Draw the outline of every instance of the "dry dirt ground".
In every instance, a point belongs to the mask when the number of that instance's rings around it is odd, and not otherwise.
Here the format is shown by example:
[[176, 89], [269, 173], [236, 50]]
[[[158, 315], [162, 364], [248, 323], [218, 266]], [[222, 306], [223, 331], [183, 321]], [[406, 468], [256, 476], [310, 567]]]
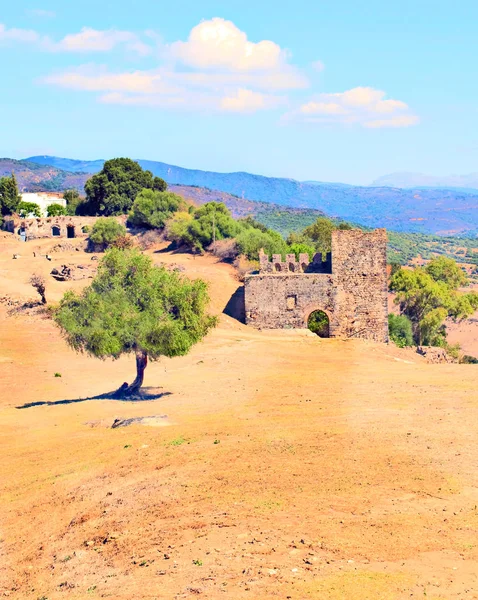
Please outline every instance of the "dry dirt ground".
[[[477, 367], [473, 365], [429, 365], [411, 351], [359, 341], [321, 340], [305, 333], [253, 331], [223, 314], [218, 328], [187, 357], [161, 360], [147, 367], [146, 382], [155, 400], [139, 402], [85, 399], [111, 390], [133, 377], [133, 358], [104, 362], [72, 353], [51, 322], [33, 310], [13, 312], [3, 304], [0, 308], [0, 442], [1, 446], [0, 595], [17, 599], [161, 599], [192, 598], [353, 600], [423, 598], [438, 600], [478, 598], [478, 516], [478, 414]], [[46, 273], [66, 262], [86, 263], [91, 258], [82, 252], [52, 253], [52, 262], [30, 256], [31, 245], [16, 246], [7, 236], [0, 239], [0, 294], [24, 300], [34, 297], [26, 282], [33, 271]], [[151, 253], [156, 262], [180, 263], [192, 277], [202, 276], [211, 283], [212, 311], [220, 314], [237, 285], [232, 268], [207, 257]], [[156, 426], [111, 427], [115, 418], [157, 417]], [[49, 279], [48, 298], [55, 302], [70, 285]], [[12, 261], [13, 247], [23, 255]], [[73, 283], [79, 289], [87, 280]]]

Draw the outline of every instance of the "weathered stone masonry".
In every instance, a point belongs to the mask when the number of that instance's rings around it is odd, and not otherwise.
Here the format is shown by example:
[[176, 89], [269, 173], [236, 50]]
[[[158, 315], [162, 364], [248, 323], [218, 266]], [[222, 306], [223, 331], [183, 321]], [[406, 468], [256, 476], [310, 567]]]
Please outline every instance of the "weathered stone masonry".
[[310, 264], [308, 254], [301, 254], [297, 262], [294, 255], [287, 255], [285, 262], [280, 255], [273, 255], [272, 261], [265, 255], [260, 256], [260, 273], [245, 277], [245, 307], [247, 324], [260, 328], [306, 328], [310, 314], [316, 310], [322, 310], [329, 316], [330, 337], [359, 337], [382, 342], [388, 342], [388, 324], [386, 258], [387, 235], [385, 229], [378, 229], [372, 232], [357, 230], [334, 231], [332, 235], [332, 251], [324, 262], [318, 254]]

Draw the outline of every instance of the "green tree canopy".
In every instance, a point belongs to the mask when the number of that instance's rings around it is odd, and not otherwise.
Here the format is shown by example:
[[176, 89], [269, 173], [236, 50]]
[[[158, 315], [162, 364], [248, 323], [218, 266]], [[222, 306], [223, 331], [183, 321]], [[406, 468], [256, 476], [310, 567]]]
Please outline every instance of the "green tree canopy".
[[455, 319], [462, 319], [471, 315], [478, 306], [478, 294], [474, 292], [461, 294], [441, 279], [437, 281], [424, 268], [417, 268], [413, 270], [401, 269], [394, 274], [390, 282], [390, 289], [396, 292], [396, 302], [400, 305], [401, 311], [411, 320], [415, 340], [418, 344], [435, 345], [443, 345], [446, 339], [446, 332], [444, 321], [448, 315]]
[[391, 313], [388, 317], [390, 339], [399, 347], [412, 346], [414, 342], [413, 339], [413, 334], [412, 323], [406, 315], [398, 315]]
[[17, 212], [19, 203], [21, 202], [21, 197], [18, 190], [16, 179], [13, 173], [10, 177], [0, 177], [0, 216], [6, 216]]
[[40, 207], [38, 204], [31, 202], [25, 202], [21, 201], [17, 207], [17, 211], [20, 217], [25, 218], [31, 216], [39, 218], [41, 217], [41, 212]]
[[92, 176], [85, 184], [85, 190], [87, 198], [87, 209], [90, 215], [116, 215], [128, 213], [131, 208], [136, 197], [142, 189], [150, 189], [164, 192], [168, 186], [163, 179], [156, 177], [148, 170], [143, 170], [137, 162], [127, 158], [117, 158], [105, 162], [102, 170], [97, 174]]
[[324, 258], [331, 251], [332, 239], [332, 232], [336, 230], [348, 230], [353, 228], [345, 222], [337, 223], [325, 217], [319, 217], [313, 224], [305, 228], [301, 234], [290, 234], [288, 241], [290, 244], [299, 243], [305, 243], [308, 245], [313, 245], [317, 253], [321, 253]]
[[66, 201], [66, 214], [73, 216], [77, 214], [79, 208], [84, 202], [81, 197], [77, 189], [69, 189], [64, 192], [63, 197]]
[[167, 222], [166, 232], [169, 239], [180, 244], [182, 243], [195, 250], [202, 252], [215, 240], [217, 241], [222, 239], [235, 237], [242, 227], [233, 219], [229, 210], [222, 202], [208, 202], [190, 214], [183, 212], [178, 213], [171, 219]]
[[154, 228], [163, 228], [167, 220], [175, 213], [186, 206], [184, 200], [179, 196], [171, 192], [148, 189], [143, 189], [137, 196], [133, 204], [128, 220], [133, 225]]
[[47, 208], [47, 216], [50, 217], [65, 215], [66, 215], [66, 209], [63, 205], [56, 203], [52, 204], [50, 204]]
[[425, 270], [435, 281], [441, 281], [445, 283], [452, 289], [458, 289], [459, 287], [467, 285], [468, 281], [465, 273], [453, 259], [443, 256], [435, 257], [426, 265]]
[[216, 318], [208, 315], [206, 309], [209, 301], [206, 282], [199, 280], [192, 281], [177, 272], [171, 272], [153, 265], [152, 260], [136, 250], [123, 251], [110, 249], [99, 264], [98, 273], [91, 285], [78, 294], [71, 291], [66, 293], [54, 315], [55, 320], [73, 349], [103, 359], [110, 357], [116, 359], [126, 353], [136, 354], [137, 377], [131, 385], [124, 384], [117, 393], [126, 397], [136, 396], [141, 388], [148, 359], [157, 360], [162, 356], [173, 357], [187, 354], [193, 345], [200, 341], [216, 323]]
[[289, 249], [285, 241], [279, 233], [268, 230], [264, 231], [251, 227], [247, 227], [240, 232], [236, 238], [237, 247], [240, 254], [244, 255], [251, 260], [257, 260], [260, 250], [264, 249], [265, 253], [270, 256], [273, 254], [280, 254], [284, 256], [288, 253]]
[[111, 217], [104, 217], [106, 218], [101, 218], [96, 221], [93, 226], [89, 238], [90, 242], [104, 250], [119, 240], [119, 238], [126, 236], [126, 227]]

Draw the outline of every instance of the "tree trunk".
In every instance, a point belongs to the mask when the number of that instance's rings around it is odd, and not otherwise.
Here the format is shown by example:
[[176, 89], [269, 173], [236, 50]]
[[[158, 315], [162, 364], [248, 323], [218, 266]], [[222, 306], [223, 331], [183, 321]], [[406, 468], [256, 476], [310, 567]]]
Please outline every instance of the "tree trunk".
[[129, 385], [125, 383], [119, 390], [122, 396], [127, 397], [133, 396], [139, 393], [143, 383], [144, 379], [144, 372], [147, 366], [148, 361], [148, 357], [147, 353], [143, 351], [137, 350], [136, 353], [136, 364], [137, 374], [135, 380]]

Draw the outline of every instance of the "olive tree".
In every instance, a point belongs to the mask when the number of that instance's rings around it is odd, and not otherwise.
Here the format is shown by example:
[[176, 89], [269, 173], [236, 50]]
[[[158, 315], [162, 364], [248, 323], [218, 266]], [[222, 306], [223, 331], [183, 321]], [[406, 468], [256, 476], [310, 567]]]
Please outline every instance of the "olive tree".
[[207, 314], [208, 295], [207, 284], [199, 279], [193, 281], [182, 275], [154, 265], [151, 259], [135, 250], [110, 249], [100, 263], [97, 275], [91, 284], [79, 294], [71, 291], [65, 294], [54, 314], [54, 318], [70, 346], [78, 352], [84, 352], [101, 359], [111, 358], [117, 359], [124, 354], [134, 354], [136, 359], [136, 379], [129, 385], [124, 383], [116, 393], [122, 397], [136, 397], [140, 392], [148, 359], [157, 360], [162, 356], [173, 357], [187, 354], [193, 345], [200, 341], [216, 323], [216, 318]]

